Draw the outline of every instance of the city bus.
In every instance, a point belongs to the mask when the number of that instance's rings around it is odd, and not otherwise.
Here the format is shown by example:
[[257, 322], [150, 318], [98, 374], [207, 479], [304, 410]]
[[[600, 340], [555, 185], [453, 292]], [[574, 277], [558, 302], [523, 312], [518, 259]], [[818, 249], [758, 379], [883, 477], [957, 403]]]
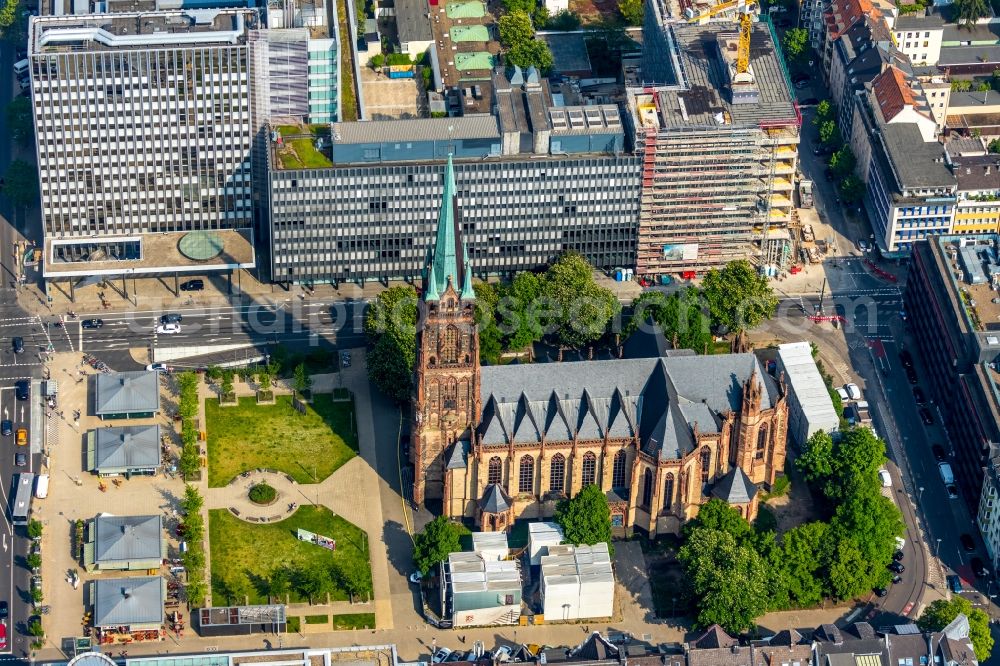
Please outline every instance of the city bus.
[[10, 509], [10, 516], [12, 525], [27, 525], [29, 521], [34, 482], [34, 474], [30, 473], [22, 473], [15, 476]]

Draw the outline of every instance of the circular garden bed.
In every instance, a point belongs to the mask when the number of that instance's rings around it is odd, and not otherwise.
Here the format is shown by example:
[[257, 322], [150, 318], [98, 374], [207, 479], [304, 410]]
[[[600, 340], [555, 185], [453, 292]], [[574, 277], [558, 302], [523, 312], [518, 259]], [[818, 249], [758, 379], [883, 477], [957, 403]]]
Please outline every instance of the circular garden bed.
[[269, 505], [274, 503], [277, 499], [278, 493], [273, 487], [266, 483], [262, 482], [251, 487], [248, 493], [249, 499], [254, 503], [260, 505]]

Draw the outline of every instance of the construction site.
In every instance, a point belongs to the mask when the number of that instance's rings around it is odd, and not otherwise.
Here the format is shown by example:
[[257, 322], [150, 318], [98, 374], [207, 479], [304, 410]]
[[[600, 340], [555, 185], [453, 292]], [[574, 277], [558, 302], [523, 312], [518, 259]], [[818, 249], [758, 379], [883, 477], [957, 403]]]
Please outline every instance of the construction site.
[[642, 156], [642, 189], [636, 272], [647, 277], [677, 274], [690, 278], [736, 259], [749, 258], [766, 274], [775, 275], [787, 269], [794, 259], [792, 239], [795, 223], [794, 192], [801, 118], [771, 23], [754, 21], [746, 3], [725, 2], [703, 12], [654, 0], [648, 13], [644, 32], [663, 48], [646, 50], [643, 60], [626, 73], [628, 107], [635, 130], [636, 153]]

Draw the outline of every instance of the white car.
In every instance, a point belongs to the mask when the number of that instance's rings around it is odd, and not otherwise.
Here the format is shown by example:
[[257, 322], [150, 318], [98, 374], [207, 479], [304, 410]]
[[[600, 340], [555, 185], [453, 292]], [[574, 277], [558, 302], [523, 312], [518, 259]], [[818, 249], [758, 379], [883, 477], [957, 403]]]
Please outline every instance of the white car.
[[432, 664], [440, 664], [445, 662], [447, 658], [451, 655], [452, 651], [451, 649], [445, 647], [441, 647], [433, 654], [432, 659]]
[[860, 400], [862, 396], [861, 391], [857, 384], [853, 383], [848, 383], [845, 387], [847, 393], [852, 400]]
[[173, 323], [167, 323], [157, 326], [155, 330], [157, 334], [176, 334], [181, 332], [181, 328], [179, 324]]
[[163, 363], [153, 363], [146, 366], [146, 370], [149, 371], [168, 372], [169, 370], [168, 366]]
[[842, 402], [846, 401], [850, 398], [846, 389], [842, 387], [837, 387], [836, 391], [840, 398]]
[[501, 663], [509, 662], [513, 652], [512, 648], [507, 645], [500, 645], [494, 650], [492, 654], [494, 661]]
[[888, 471], [884, 469], [880, 469], [878, 472], [882, 487], [886, 487], [887, 488], [892, 486], [892, 480], [890, 475]]
[[416, 584], [420, 584], [422, 580], [423, 576], [420, 571], [416, 571], [411, 573], [408, 578], [411, 583]]

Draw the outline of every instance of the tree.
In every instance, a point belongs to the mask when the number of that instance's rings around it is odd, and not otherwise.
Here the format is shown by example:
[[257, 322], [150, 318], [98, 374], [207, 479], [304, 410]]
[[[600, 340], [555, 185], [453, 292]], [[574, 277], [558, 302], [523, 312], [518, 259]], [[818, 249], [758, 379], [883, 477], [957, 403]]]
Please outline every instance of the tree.
[[920, 629], [925, 632], [939, 632], [959, 614], [963, 614], [969, 619], [970, 636], [978, 662], [983, 663], [990, 658], [994, 641], [990, 632], [988, 615], [980, 609], [974, 608], [969, 600], [960, 596], [955, 596], [949, 600], [939, 599], [932, 602], [926, 607], [917, 622]]
[[836, 178], [843, 178], [853, 173], [856, 165], [856, 160], [849, 146], [844, 145], [831, 155], [828, 161], [828, 165]]
[[304, 363], [300, 363], [294, 370], [294, 382], [295, 390], [300, 394], [305, 394], [310, 388], [312, 384], [312, 379], [307, 372], [306, 367]]
[[965, 92], [970, 90], [972, 86], [972, 82], [969, 80], [963, 80], [953, 79], [951, 82], [951, 87], [952, 91], [959, 92]]
[[696, 518], [683, 526], [685, 535], [690, 536], [694, 531], [707, 529], [725, 532], [731, 535], [737, 544], [743, 544], [754, 534], [750, 525], [737, 510], [721, 499], [713, 498], [700, 507]]
[[290, 590], [291, 572], [286, 566], [279, 566], [272, 571], [268, 579], [268, 592], [273, 601], [283, 603], [287, 596]]
[[372, 582], [370, 569], [366, 562], [352, 558], [342, 560], [335, 565], [334, 576], [341, 588], [355, 598], [369, 598], [372, 593]]
[[270, 391], [272, 384], [272, 379], [270, 371], [266, 368], [259, 371], [258, 375], [260, 387], [262, 391]]
[[235, 571], [225, 582], [225, 586], [228, 593], [229, 603], [236, 605], [245, 605], [252, 590], [250, 582], [245, 572], [241, 571]]
[[3, 192], [15, 206], [27, 206], [37, 202], [39, 194], [38, 189], [38, 176], [36, 166], [23, 160], [17, 159], [10, 163], [4, 177]]
[[459, 539], [460, 533], [459, 528], [444, 516], [437, 516], [434, 520], [427, 524], [423, 531], [414, 536], [414, 564], [422, 574], [426, 575], [452, 552], [457, 552], [461, 550]]
[[618, 10], [622, 16], [629, 25], [636, 26], [642, 25], [644, 10], [644, 0], [618, 0]]
[[864, 184], [856, 175], [848, 175], [841, 183], [839, 187], [839, 191], [841, 198], [845, 203], [852, 204], [860, 202], [864, 195]]
[[3, 29], [6, 37], [7, 29], [16, 23], [20, 9], [20, 0], [5, 0], [4, 5], [0, 10], [0, 29]]
[[672, 342], [676, 341], [678, 348], [691, 349], [699, 353], [705, 353], [706, 349], [711, 349], [712, 338], [710, 328], [710, 320], [706, 312], [705, 302], [697, 288], [690, 287], [682, 292], [675, 292], [669, 295], [656, 291], [644, 293], [633, 302], [633, 314], [625, 334], [630, 334], [638, 328], [651, 322], [659, 327], [666, 339]]
[[993, 139], [988, 145], [988, 151], [991, 153], [1000, 153], [1000, 139]]
[[27, 527], [27, 531], [29, 538], [33, 539], [37, 539], [41, 538], [43, 531], [43, 524], [39, 521], [35, 519], [31, 519]]
[[843, 142], [838, 128], [833, 120], [824, 120], [819, 126], [819, 139], [821, 143], [828, 147], [838, 146]]
[[702, 293], [707, 303], [713, 324], [729, 331], [734, 331], [753, 328], [774, 314], [778, 301], [766, 279], [758, 273], [747, 260], [738, 260], [729, 263], [721, 270], [713, 269], [706, 274], [702, 286]]
[[543, 74], [547, 74], [551, 69], [554, 63], [554, 59], [548, 45], [544, 41], [531, 39], [533, 40], [518, 43], [509, 48], [506, 54], [507, 63], [525, 68], [534, 66]]
[[521, 9], [508, 12], [499, 18], [498, 24], [499, 36], [501, 45], [508, 49], [520, 44], [532, 42], [535, 32], [529, 13]]
[[815, 111], [815, 115], [813, 119], [813, 124], [819, 126], [825, 122], [834, 118], [833, 106], [829, 100], [822, 100], [817, 105]]
[[565, 539], [568, 543], [593, 545], [600, 542], [607, 543], [612, 553], [610, 511], [605, 493], [596, 485], [587, 485], [574, 498], [561, 500], [556, 507], [555, 521], [562, 527]]
[[394, 286], [380, 293], [369, 307], [365, 318], [364, 327], [369, 347], [367, 362], [369, 379], [383, 392], [401, 403], [409, 400], [412, 384], [412, 378], [416, 349], [417, 297], [415, 290], [409, 286]]
[[223, 373], [221, 388], [222, 396], [227, 396], [232, 394], [234, 390], [233, 381], [233, 373], [228, 370]]
[[314, 562], [304, 568], [295, 571], [295, 587], [310, 600], [310, 604], [315, 599], [322, 600], [335, 589], [329, 566], [324, 565], [318, 562]]
[[620, 309], [620, 304], [613, 293], [595, 282], [592, 268], [580, 254], [571, 253], [563, 256], [548, 268], [545, 274], [544, 293], [551, 301], [556, 315], [554, 337], [560, 344], [571, 347], [581, 347], [600, 338], [606, 331], [610, 322]]
[[382, 68], [384, 64], [385, 60], [384, 55], [380, 54], [376, 54], [369, 59], [369, 64], [373, 70], [378, 70]]
[[854, 428], [843, 433], [836, 446], [836, 454], [833, 459], [833, 481], [835, 485], [827, 495], [832, 498], [841, 498], [866, 493], [878, 495], [879, 484], [876, 474], [885, 461], [885, 444], [868, 428]]
[[759, 554], [750, 545], [739, 545], [730, 533], [712, 529], [698, 529], [690, 533], [677, 556], [684, 568], [698, 604], [696, 624], [700, 629], [717, 623], [730, 633], [739, 633], [754, 627], [756, 618], [766, 611], [769, 598], [765, 565]]
[[782, 561], [786, 569], [786, 583], [791, 601], [802, 607], [814, 606], [823, 599], [825, 577], [822, 564], [822, 558], [828, 535], [828, 525], [822, 522], [816, 521], [797, 526], [783, 535], [781, 545]]
[[6, 108], [6, 116], [8, 129], [13, 139], [20, 145], [26, 147], [31, 145], [34, 129], [33, 116], [30, 98], [18, 95]]
[[181, 450], [181, 454], [178, 461], [178, 468], [182, 476], [186, 479], [191, 479], [197, 475], [200, 469], [200, 461], [197, 446], [193, 444], [183, 446]]
[[846, 538], [835, 541], [827, 562], [829, 573], [831, 594], [839, 599], [850, 599], [861, 595], [871, 589], [870, 579], [866, 574], [867, 566], [862, 553], [854, 540]]
[[496, 320], [496, 311], [499, 301], [499, 295], [496, 288], [491, 284], [484, 282], [477, 282], [473, 286], [476, 295], [475, 312], [475, 319], [479, 335], [480, 358], [483, 363], [494, 365], [499, 363], [502, 350], [501, 333]]
[[791, 28], [785, 33], [782, 44], [786, 58], [790, 63], [803, 61], [808, 56], [809, 50], [809, 39], [808, 30], [801, 28]]
[[552, 30], [563, 31], [573, 31], [579, 29], [581, 22], [580, 16], [574, 12], [567, 10], [561, 10], [549, 19], [546, 27]]
[[955, 0], [952, 4], [952, 13], [954, 21], [968, 27], [974, 26], [979, 19], [990, 15], [989, 3], [985, 0]]
[[28, 626], [28, 633], [32, 636], [36, 637], [40, 637], [44, 636], [44, 631], [43, 627], [39, 618], [35, 618], [31, 620]]
[[544, 282], [542, 277], [534, 273], [523, 272], [517, 274], [511, 283], [504, 285], [498, 293], [499, 298], [496, 313], [496, 322], [502, 336], [504, 348], [508, 350], [520, 350], [535, 342], [540, 341], [544, 336], [548, 313], [541, 299]]
[[199, 515], [204, 505], [204, 500], [196, 486], [186, 483], [185, 488], [184, 496], [180, 503], [180, 508], [185, 516]]
[[506, 13], [522, 12], [529, 16], [535, 9], [537, 4], [536, 0], [503, 0], [504, 9]]
[[545, 4], [540, 2], [530, 14], [534, 26], [544, 26], [549, 22], [550, 18], [549, 11]]
[[25, 559], [25, 563], [28, 569], [35, 570], [41, 568], [42, 560], [40, 554], [36, 553], [29, 553]]
[[807, 481], [821, 487], [833, 473], [833, 452], [834, 446], [831, 436], [825, 431], [819, 430], [808, 439], [801, 454], [795, 460], [796, 467], [802, 472]]

